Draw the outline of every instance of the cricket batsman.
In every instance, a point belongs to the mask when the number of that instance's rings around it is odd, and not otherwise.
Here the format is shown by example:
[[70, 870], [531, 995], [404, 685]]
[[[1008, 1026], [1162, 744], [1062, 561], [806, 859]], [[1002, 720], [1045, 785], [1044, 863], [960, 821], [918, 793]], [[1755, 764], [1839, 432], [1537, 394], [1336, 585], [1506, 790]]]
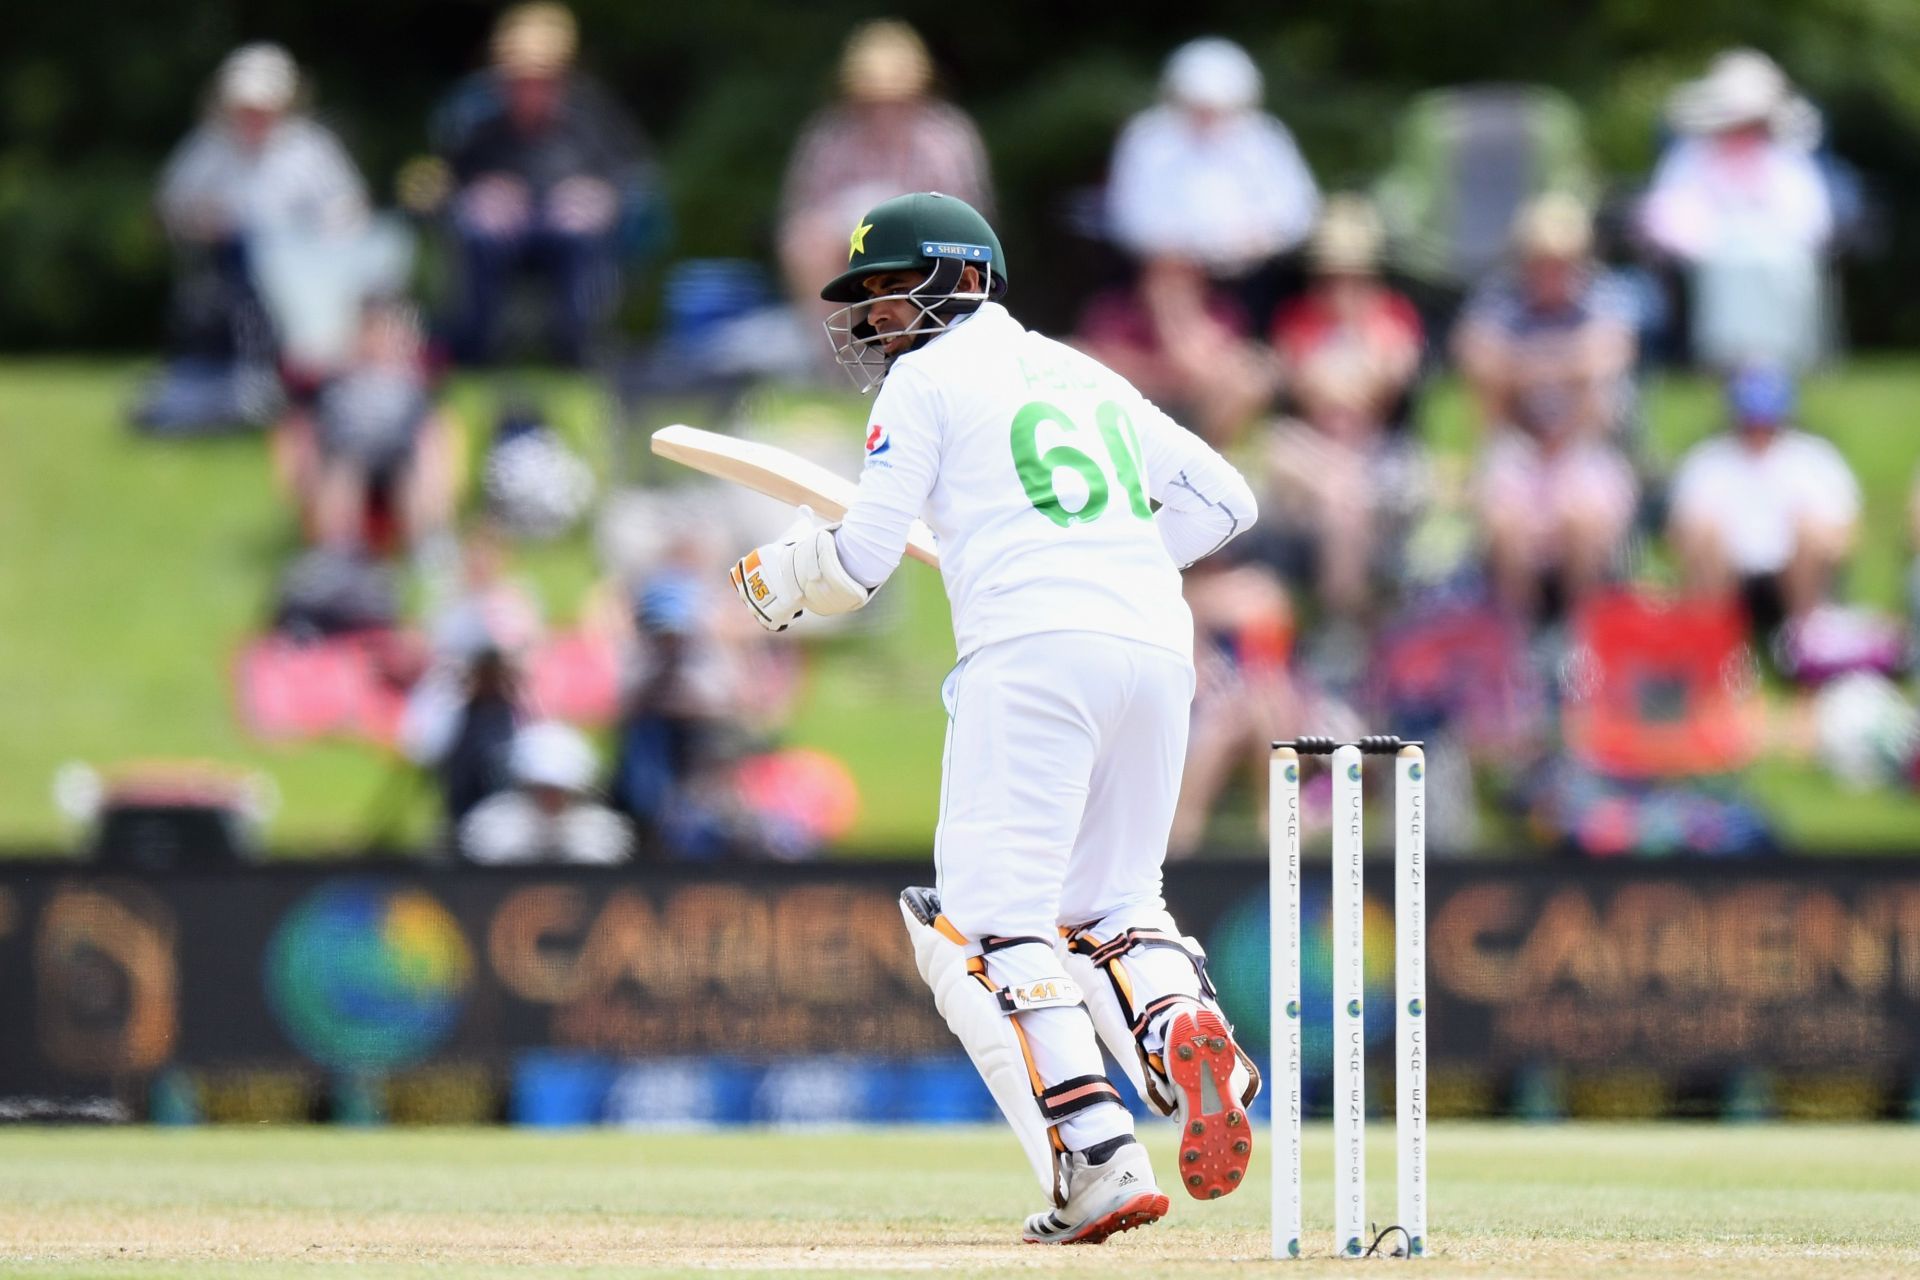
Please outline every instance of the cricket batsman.
[[817, 528], [810, 518], [736, 563], [731, 581], [763, 626], [779, 632], [804, 611], [835, 615], [863, 607], [900, 562], [911, 522], [922, 515], [937, 536], [959, 657], [941, 690], [948, 717], [933, 889], [908, 888], [900, 900], [922, 977], [1019, 1138], [1050, 1204], [1025, 1222], [1024, 1239], [1037, 1243], [1093, 1243], [1164, 1216], [1169, 1207], [1100, 1054], [1102, 1040], [1148, 1104], [1181, 1124], [1178, 1182], [1196, 1198], [1219, 1198], [1242, 1182], [1252, 1150], [1247, 1108], [1260, 1082], [1216, 1001], [1198, 941], [1182, 934], [1162, 899], [1162, 862], [1181, 780], [1194, 682], [1192, 625], [1179, 570], [1223, 546], [1255, 521], [1254, 494], [1231, 465], [1095, 359], [1023, 327], [1000, 303], [1010, 278], [998, 237], [980, 213], [952, 196], [919, 192], [880, 203], [852, 229], [847, 268], [823, 287], [822, 298], [845, 305], [825, 322], [837, 359], [874, 398], [858, 495], [838, 526]]

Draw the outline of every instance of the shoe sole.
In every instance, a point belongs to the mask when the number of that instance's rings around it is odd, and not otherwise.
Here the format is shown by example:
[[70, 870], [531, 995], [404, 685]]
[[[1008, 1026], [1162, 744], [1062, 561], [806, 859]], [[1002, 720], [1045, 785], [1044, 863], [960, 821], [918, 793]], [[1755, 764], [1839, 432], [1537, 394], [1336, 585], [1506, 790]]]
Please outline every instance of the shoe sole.
[[1231, 1086], [1237, 1051], [1223, 1019], [1212, 1010], [1204, 1008], [1176, 1013], [1167, 1031], [1165, 1062], [1177, 1095], [1176, 1114], [1180, 1124], [1180, 1182], [1194, 1199], [1217, 1199], [1235, 1190], [1244, 1180], [1252, 1152], [1251, 1124]]
[[1115, 1234], [1150, 1225], [1166, 1215], [1172, 1206], [1169, 1197], [1158, 1193], [1144, 1193], [1129, 1200], [1117, 1209], [1087, 1224], [1077, 1234], [1048, 1241], [1025, 1236], [1025, 1244], [1100, 1244]]

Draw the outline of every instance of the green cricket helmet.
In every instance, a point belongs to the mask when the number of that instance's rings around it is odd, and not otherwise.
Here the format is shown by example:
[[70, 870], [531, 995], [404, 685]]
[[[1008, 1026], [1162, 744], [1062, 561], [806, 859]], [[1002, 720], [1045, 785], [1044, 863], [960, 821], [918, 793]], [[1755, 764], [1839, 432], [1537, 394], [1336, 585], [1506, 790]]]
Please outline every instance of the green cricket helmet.
[[[984, 217], [963, 200], [933, 192], [897, 196], [871, 209], [859, 222], [850, 235], [848, 267], [821, 289], [822, 299], [846, 304], [825, 321], [830, 345], [861, 391], [870, 391], [882, 381], [893, 357], [883, 347], [899, 333], [878, 333], [868, 321], [869, 307], [880, 298], [869, 296], [863, 282], [873, 276], [896, 272], [924, 272], [924, 279], [903, 294], [889, 296], [909, 300], [919, 311], [905, 332], [916, 336], [907, 349], [918, 347], [988, 300], [1003, 296], [1008, 285], [1003, 252], [997, 236]], [[968, 265], [977, 268], [983, 284], [979, 290], [961, 290], [961, 278]]]

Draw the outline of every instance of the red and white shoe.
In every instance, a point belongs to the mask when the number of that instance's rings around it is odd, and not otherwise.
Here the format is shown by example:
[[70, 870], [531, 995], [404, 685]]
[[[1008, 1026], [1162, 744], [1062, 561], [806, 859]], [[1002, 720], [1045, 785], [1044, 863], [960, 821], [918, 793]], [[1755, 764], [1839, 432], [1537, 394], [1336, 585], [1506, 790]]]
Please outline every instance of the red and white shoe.
[[1064, 1244], [1098, 1244], [1112, 1235], [1156, 1222], [1168, 1212], [1171, 1200], [1156, 1187], [1145, 1147], [1129, 1140], [1099, 1164], [1092, 1164], [1084, 1153], [1074, 1152], [1061, 1157], [1066, 1165], [1068, 1200], [1062, 1207], [1028, 1217], [1022, 1237], [1029, 1243]]
[[1224, 1019], [1212, 1009], [1197, 1004], [1177, 1011], [1168, 1021], [1163, 1060], [1176, 1097], [1175, 1117], [1180, 1125], [1179, 1168], [1182, 1184], [1195, 1199], [1216, 1199], [1233, 1191], [1244, 1181], [1252, 1150], [1251, 1124], [1243, 1102], [1248, 1076]]

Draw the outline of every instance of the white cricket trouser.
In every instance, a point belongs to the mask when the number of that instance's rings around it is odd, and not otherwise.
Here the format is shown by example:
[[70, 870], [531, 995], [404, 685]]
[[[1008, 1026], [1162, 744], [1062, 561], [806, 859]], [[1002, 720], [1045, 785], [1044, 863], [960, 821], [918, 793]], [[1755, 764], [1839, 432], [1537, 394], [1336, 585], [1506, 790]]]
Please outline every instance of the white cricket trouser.
[[[1158, 647], [1093, 632], [1049, 632], [997, 642], [973, 652], [949, 677], [943, 692], [949, 715], [935, 861], [942, 913], [964, 936], [1057, 936], [1057, 926], [1089, 924], [1122, 912], [1163, 910], [1162, 868], [1185, 756], [1195, 672], [1186, 657]], [[1049, 1083], [1104, 1072], [1092, 1022], [1083, 1008], [1053, 1008], [1021, 1014], [1038, 1072]], [[1075, 1150], [1132, 1129], [1125, 1109], [1111, 1104], [1081, 1111], [1060, 1123], [1062, 1138]]]

